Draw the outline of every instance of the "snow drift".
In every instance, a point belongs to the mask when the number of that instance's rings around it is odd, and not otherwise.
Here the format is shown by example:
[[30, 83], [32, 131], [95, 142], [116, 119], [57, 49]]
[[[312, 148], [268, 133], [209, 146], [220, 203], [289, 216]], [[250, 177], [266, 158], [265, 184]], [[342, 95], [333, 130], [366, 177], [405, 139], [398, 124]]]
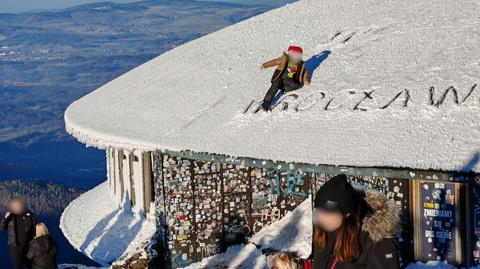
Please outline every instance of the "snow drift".
[[108, 187], [108, 183], [104, 182], [95, 188], [83, 194], [68, 205], [61, 217], [60, 226], [65, 236], [74, 247], [89, 257], [102, 265], [106, 266], [117, 260], [121, 256], [129, 257], [131, 251], [136, 251], [155, 234], [156, 228], [154, 220], [146, 219], [141, 216], [135, 216], [128, 207], [129, 201], [125, 199], [125, 205], [120, 205], [115, 202]]

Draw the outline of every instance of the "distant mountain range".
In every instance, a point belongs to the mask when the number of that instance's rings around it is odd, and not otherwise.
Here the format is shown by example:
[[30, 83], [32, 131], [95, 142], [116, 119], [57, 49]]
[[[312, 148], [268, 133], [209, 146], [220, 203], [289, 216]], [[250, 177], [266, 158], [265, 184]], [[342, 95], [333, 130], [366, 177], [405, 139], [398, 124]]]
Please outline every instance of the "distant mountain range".
[[158, 0], [124, 4], [104, 3], [89, 4], [57, 11], [33, 12], [17, 14], [0, 14], [0, 178], [39, 178], [65, 182], [85, 187], [92, 187], [105, 178], [105, 154], [97, 150], [87, 150], [64, 132], [63, 112], [70, 103], [138, 65], [178, 45], [270, 9], [271, 7], [260, 5], [249, 6], [217, 2], [211, 2]]
[[265, 6], [246, 6], [214, 2], [180, 1], [148, 1], [126, 4], [100, 3], [84, 5], [59, 11], [16, 14], [0, 14], [0, 85], [1, 89], [0, 114], [0, 143], [29, 137], [21, 142], [23, 146], [35, 143], [45, 135], [52, 135], [57, 141], [67, 139], [62, 124], [64, 110], [69, 103], [138, 65], [178, 45], [267, 10]]
[[[65, 186], [72, 185], [85, 189], [93, 187], [105, 179], [105, 152], [97, 149], [87, 149], [81, 144], [75, 141], [64, 131], [63, 112], [70, 103], [142, 63], [176, 46], [273, 8], [266, 6], [248, 6], [215, 2], [180, 1], [160, 0], [125, 4], [99, 3], [79, 6], [63, 10], [0, 15], [0, 214], [5, 210], [6, 203], [11, 195], [17, 194], [27, 199], [29, 206], [49, 228], [60, 246], [59, 263], [96, 264], [73, 249], [58, 228], [60, 215], [66, 205], [81, 193], [81, 188]], [[6, 233], [0, 233], [0, 268], [12, 268], [6, 248]], [[35, 180], [34, 179], [53, 180], [62, 184]], [[9, 180], [13, 178], [22, 180]]]

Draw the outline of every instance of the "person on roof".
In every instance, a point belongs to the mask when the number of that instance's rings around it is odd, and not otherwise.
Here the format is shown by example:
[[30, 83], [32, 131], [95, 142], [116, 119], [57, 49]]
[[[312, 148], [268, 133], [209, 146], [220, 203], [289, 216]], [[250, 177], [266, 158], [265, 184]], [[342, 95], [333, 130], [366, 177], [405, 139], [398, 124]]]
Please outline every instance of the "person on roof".
[[305, 85], [310, 85], [310, 79], [307, 70], [306, 70], [302, 59], [303, 55], [303, 48], [296, 46], [289, 46], [287, 52], [284, 52], [282, 56], [264, 63], [261, 65], [261, 69], [276, 67], [276, 69], [272, 77], [271, 82], [272, 83], [264, 98], [262, 105], [263, 109], [267, 111], [271, 109], [272, 102], [279, 89], [282, 93], [294, 91], [301, 88]]

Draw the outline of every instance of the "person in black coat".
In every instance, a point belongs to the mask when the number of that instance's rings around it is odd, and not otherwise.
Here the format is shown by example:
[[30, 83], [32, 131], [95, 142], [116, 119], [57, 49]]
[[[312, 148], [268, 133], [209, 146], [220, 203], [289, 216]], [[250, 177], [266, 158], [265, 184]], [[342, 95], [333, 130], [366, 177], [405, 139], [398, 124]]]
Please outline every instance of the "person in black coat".
[[334, 177], [325, 183], [317, 192], [314, 202], [315, 209], [314, 220], [313, 250], [311, 257], [313, 257], [312, 268], [320, 269], [399, 269], [397, 246], [394, 235], [399, 226], [399, 218], [395, 203], [376, 191], [357, 191], [348, 182], [346, 176], [342, 174]]
[[0, 230], [4, 231], [6, 230], [8, 234], [8, 244], [11, 256], [15, 269], [22, 269], [25, 267], [29, 268], [29, 264], [26, 255], [28, 244], [34, 237], [35, 233], [35, 226], [37, 222], [35, 215], [31, 211], [26, 208], [24, 200], [19, 197], [13, 197], [9, 202], [9, 210], [0, 222]]
[[29, 243], [29, 247], [26, 256], [31, 262], [31, 269], [57, 269], [56, 257], [57, 255], [57, 246], [55, 242], [52, 237], [48, 234], [48, 230], [43, 223], [38, 223], [36, 226], [36, 235], [34, 239]]

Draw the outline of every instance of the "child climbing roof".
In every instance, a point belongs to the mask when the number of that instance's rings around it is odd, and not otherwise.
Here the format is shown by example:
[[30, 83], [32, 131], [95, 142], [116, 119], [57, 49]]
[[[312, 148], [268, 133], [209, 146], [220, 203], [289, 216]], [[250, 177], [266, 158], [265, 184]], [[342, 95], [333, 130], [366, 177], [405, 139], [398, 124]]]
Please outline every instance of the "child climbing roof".
[[290, 92], [301, 88], [305, 85], [310, 85], [310, 79], [307, 71], [304, 65], [303, 59], [303, 49], [298, 46], [289, 46], [287, 52], [285, 52], [278, 58], [266, 62], [261, 65], [261, 69], [273, 67], [277, 67], [272, 77], [271, 82], [272, 83], [264, 98], [262, 106], [265, 111], [270, 111], [272, 107], [274, 98], [279, 90], [281, 95], [286, 92]]

